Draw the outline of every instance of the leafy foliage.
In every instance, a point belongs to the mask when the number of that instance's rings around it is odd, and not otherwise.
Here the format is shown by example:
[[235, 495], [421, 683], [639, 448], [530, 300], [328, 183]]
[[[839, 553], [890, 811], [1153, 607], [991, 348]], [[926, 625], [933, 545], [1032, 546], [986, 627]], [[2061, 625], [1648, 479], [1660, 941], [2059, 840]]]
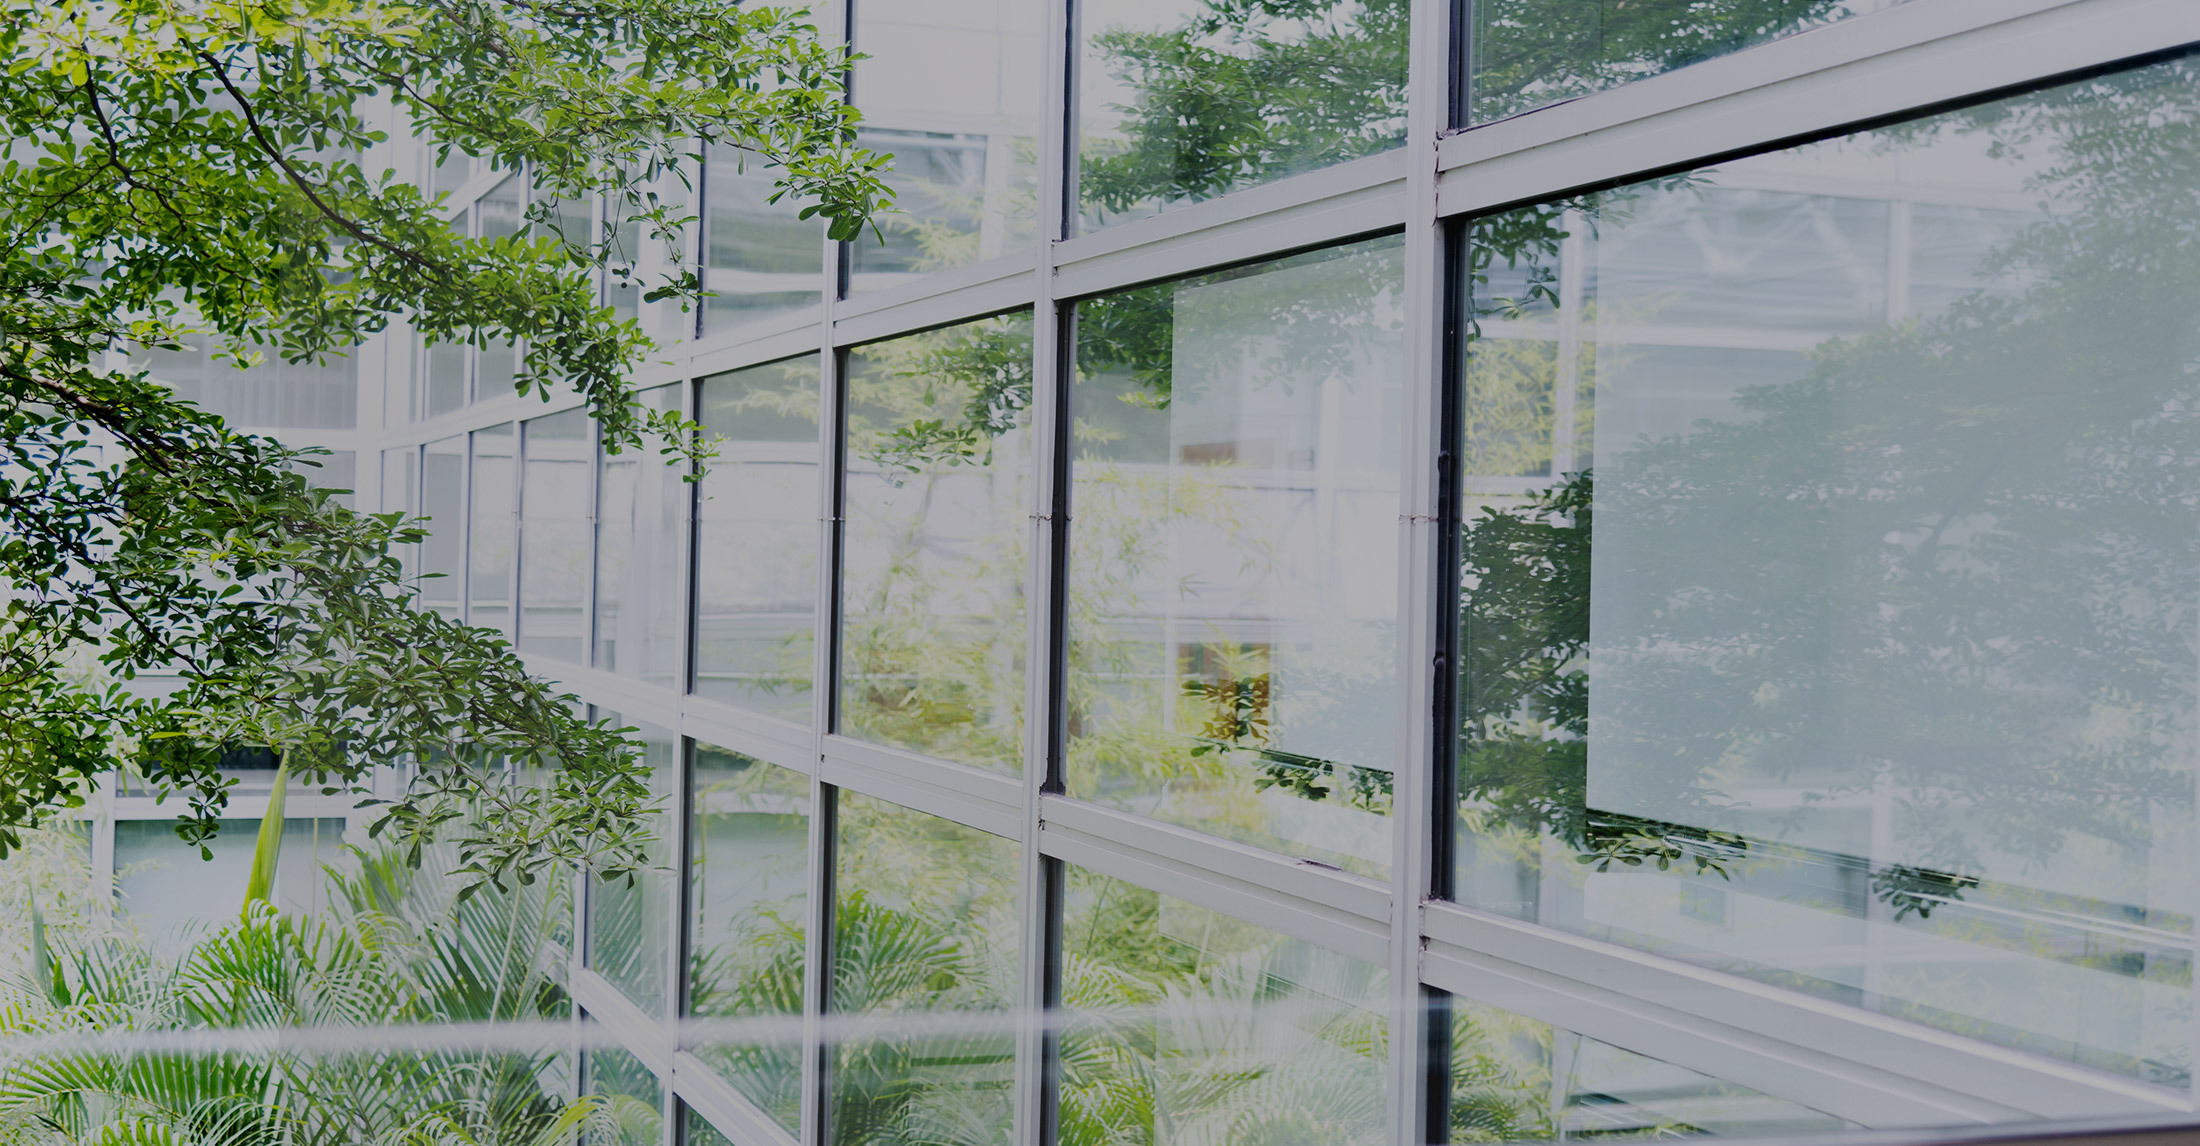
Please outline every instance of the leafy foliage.
[[[0, 1062], [0, 1140], [16, 1143], [190, 1142], [211, 1146], [256, 1146], [296, 1140], [443, 1146], [555, 1146], [598, 1108], [563, 1098], [561, 1050], [469, 1049], [440, 1037], [441, 1024], [564, 1021], [570, 1007], [544, 956], [571, 909], [562, 881], [461, 899], [464, 878], [412, 868], [399, 848], [360, 851], [323, 874], [334, 894], [327, 918], [298, 916], [252, 901], [241, 919], [204, 931], [179, 957], [165, 958], [124, 931], [61, 942], [53, 954], [54, 989], [21, 981], [0, 1006], [0, 1029], [12, 1036], [61, 1040], [57, 1048]], [[356, 1051], [344, 1046], [345, 1032], [405, 1032], [418, 1033], [418, 1046]], [[234, 1036], [287, 1031], [292, 1040]]]
[[[373, 767], [410, 761], [420, 776], [387, 820], [416, 858], [438, 827], [461, 830], [463, 868], [480, 879], [530, 878], [558, 859], [625, 871], [644, 861], [633, 824], [646, 795], [630, 744], [524, 674], [499, 639], [414, 610], [390, 547], [422, 538], [412, 522], [353, 513], [291, 471], [312, 453], [233, 430], [141, 373], [111, 367], [115, 350], [176, 347], [201, 335], [238, 362], [264, 353], [315, 363], [346, 352], [399, 317], [431, 341], [524, 345], [519, 392], [579, 391], [616, 451], [658, 432], [689, 440], [678, 417], [641, 411], [626, 379], [650, 342], [597, 298], [597, 268], [632, 279], [632, 252], [572, 224], [571, 204], [606, 203], [607, 230], [675, 243], [685, 217], [658, 187], [690, 177], [695, 140], [736, 145], [777, 172], [777, 189], [846, 238], [888, 202], [879, 158], [852, 143], [857, 114], [840, 99], [848, 60], [791, 11], [693, 0], [627, 0], [585, 5], [279, 0], [178, 4], [155, 0], [7, 0], [0, 26], [0, 134], [12, 140], [0, 171], [0, 563], [0, 854], [21, 844], [20, 832], [125, 767], [188, 802], [179, 833], [192, 842], [213, 833], [225, 796], [219, 753], [236, 745], [276, 747], [298, 774], [357, 792]], [[520, 235], [469, 239], [419, 187], [361, 163], [393, 125], [434, 150], [524, 171], [537, 192]], [[157, 698], [129, 684], [142, 673], [176, 673], [181, 686]], [[510, 784], [505, 762], [555, 768], [541, 785]], [[652, 297], [692, 297], [692, 273], [675, 272]]]

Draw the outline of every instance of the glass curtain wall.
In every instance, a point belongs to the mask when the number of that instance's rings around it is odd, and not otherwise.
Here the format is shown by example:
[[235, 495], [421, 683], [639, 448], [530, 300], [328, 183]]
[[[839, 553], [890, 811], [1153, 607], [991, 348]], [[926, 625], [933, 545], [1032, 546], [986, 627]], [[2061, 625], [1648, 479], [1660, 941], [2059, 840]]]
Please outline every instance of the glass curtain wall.
[[619, 988], [636, 1007], [653, 1016], [663, 1017], [670, 1013], [673, 930], [677, 890], [670, 842], [676, 810], [662, 808], [677, 789], [677, 774], [682, 765], [681, 746], [672, 731], [646, 722], [628, 722], [619, 713], [597, 710], [596, 720], [613, 728], [628, 727], [646, 747], [644, 763], [650, 774], [650, 794], [662, 810], [652, 816], [653, 839], [649, 857], [651, 867], [631, 875], [587, 882], [587, 965]]
[[833, 1039], [827, 1059], [829, 1135], [837, 1146], [906, 1141], [978, 1142], [1003, 1140], [1012, 1121], [1015, 1043], [1008, 1020], [1017, 984], [1017, 850], [1010, 841], [891, 803], [843, 791], [835, 811], [837, 860], [828, 1011], [837, 1017], [887, 1019]]
[[421, 575], [420, 596], [422, 603], [453, 619], [459, 618], [466, 574], [467, 436], [458, 435], [425, 444], [422, 450], [419, 512], [429, 533], [420, 546]]
[[1310, 3], [1246, 5], [1220, 0], [1096, 0], [1079, 14], [1076, 196], [1083, 227], [1095, 229], [1398, 147], [1404, 141], [1409, 8], [1408, 0], [1316, 0]]
[[[580, 416], [483, 408], [485, 353], [425, 362], [424, 405], [444, 439], [368, 442], [384, 497], [428, 516], [422, 602], [571, 664], [583, 701], [643, 732], [662, 805], [663, 870], [588, 888], [572, 996], [603, 1024], [583, 1082], [615, 1112], [589, 1138], [643, 1143], [1395, 1143], [1800, 1134], [2192, 1111], [2200, 630], [2196, 345], [2200, 71], [2185, 57], [2101, 58], [2070, 30], [2145, 0], [2083, 0], [1975, 20], [1954, 6], [1833, 0], [1612, 4], [1476, 0], [1450, 29], [1410, 28], [1406, 2], [1017, 4], [903, 8], [851, 5], [865, 143], [892, 156], [903, 211], [839, 255], [732, 149], [706, 155], [695, 257], [712, 292], [692, 330], [617, 287], [606, 300], [658, 329], [669, 363], [642, 403], [699, 421], [708, 462], [591, 446]], [[465, 223], [488, 235], [526, 204], [523, 184], [479, 174]], [[1439, 30], [1463, 44], [1448, 85], [1409, 71], [1409, 48]], [[1690, 153], [1709, 107], [1747, 109]], [[1777, 69], [1823, 101], [1756, 93]]]
[[714, 143], [706, 149], [701, 212], [700, 277], [707, 294], [699, 316], [703, 335], [816, 307], [822, 286], [823, 232], [819, 223], [799, 219], [800, 206], [790, 201], [771, 203], [774, 173], [739, 148]]

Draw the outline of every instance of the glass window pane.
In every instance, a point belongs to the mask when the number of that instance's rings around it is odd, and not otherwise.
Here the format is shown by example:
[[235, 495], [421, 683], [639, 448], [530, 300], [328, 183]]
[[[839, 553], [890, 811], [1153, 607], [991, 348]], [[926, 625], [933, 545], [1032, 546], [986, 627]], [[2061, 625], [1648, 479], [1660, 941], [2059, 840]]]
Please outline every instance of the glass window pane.
[[331, 490], [331, 502], [350, 509], [356, 506], [357, 462], [356, 452], [348, 450], [331, 450], [326, 453], [297, 459], [291, 463], [292, 470], [304, 478], [309, 488]]
[[1851, 1123], [1787, 1101], [1600, 1042], [1490, 1006], [1453, 997], [1444, 1003], [1450, 1014], [1449, 1142], [1474, 1142], [1733, 1135], [1826, 1134], [1855, 1128]]
[[518, 371], [521, 351], [512, 342], [493, 344], [475, 351], [476, 373], [473, 401], [482, 402], [513, 395], [516, 391], [515, 381]]
[[802, 204], [789, 199], [770, 204], [776, 173], [738, 148], [713, 143], [708, 150], [704, 178], [702, 274], [704, 288], [714, 293], [704, 301], [704, 333], [820, 305], [824, 279], [823, 225], [818, 221], [798, 219]]
[[895, 188], [900, 213], [879, 219], [883, 239], [870, 233], [851, 243], [851, 294], [884, 288], [918, 275], [1026, 249], [1035, 242], [1036, 155], [1045, 49], [1042, 44], [1045, 7], [1032, 0], [1002, 3], [983, 0], [855, 5], [854, 47], [867, 56], [857, 66], [854, 89], [866, 123], [861, 145], [894, 158], [887, 180]]
[[583, 1055], [587, 1094], [603, 1099], [603, 1105], [585, 1122], [581, 1137], [586, 1146], [657, 1146], [668, 1141], [663, 1116], [663, 1087], [656, 1075], [633, 1054], [617, 1046], [605, 1030], [591, 1022], [584, 1028], [591, 1033], [591, 1045]]
[[[416, 518], [420, 512], [417, 501], [419, 478], [420, 449], [416, 446], [382, 451], [381, 486], [378, 513], [398, 512]], [[418, 573], [418, 546], [399, 543], [391, 547], [392, 555], [398, 559], [404, 576], [411, 577]]]
[[512, 425], [508, 423], [473, 433], [470, 490], [467, 623], [511, 635], [511, 602], [516, 508], [515, 437]]
[[434, 148], [424, 142], [420, 146], [419, 155], [420, 181], [431, 197], [446, 195], [461, 188], [472, 175], [474, 159], [454, 149], [446, 156], [439, 158]]
[[420, 515], [427, 520], [429, 534], [420, 547], [421, 580], [419, 594], [422, 604], [457, 620], [463, 595], [465, 540], [464, 521], [467, 436], [456, 435], [427, 444], [423, 449]]
[[385, 336], [383, 345], [382, 396], [383, 408], [382, 423], [385, 428], [401, 427], [421, 417], [420, 401], [421, 361], [412, 337]]
[[688, 1007], [695, 1023], [695, 1052], [791, 1133], [798, 1129], [801, 1107], [800, 1021], [806, 958], [810, 781], [798, 772], [698, 743], [693, 757], [689, 893]]
[[1395, 690], [1397, 500], [1402, 381], [1401, 241], [1393, 236], [1095, 300], [1078, 306], [1068, 591], [1069, 785], [1071, 794], [1378, 876], [1388, 870]]
[[[119, 821], [114, 824], [116, 885], [122, 904], [141, 933], [163, 952], [182, 953], [197, 934], [234, 922], [243, 903], [261, 821], [255, 818], [221, 819], [218, 834], [204, 843], [213, 858], [203, 860], [199, 849], [178, 839], [174, 818]], [[272, 899], [278, 910], [313, 915], [326, 908], [329, 889], [321, 866], [339, 859], [346, 824], [342, 818], [286, 818]]]
[[647, 208], [640, 200], [607, 195], [599, 198], [602, 241], [605, 245], [604, 302], [613, 308], [619, 319], [638, 317], [642, 292], [636, 273], [642, 250], [643, 228], [635, 216]]
[[[834, 1146], [933, 1141], [1005, 1141], [1012, 1121], [1014, 1042], [1008, 1011], [1015, 997], [1018, 958], [1017, 901], [1018, 848], [1010, 841], [891, 804], [844, 792], [838, 795], [832, 992], [827, 1006], [840, 1015], [907, 1017], [912, 1025], [841, 1040], [831, 1048], [829, 1130]], [[949, 1032], [917, 1026], [923, 1019], [960, 1015], [972, 1024]]]
[[[675, 886], [665, 846], [666, 815], [655, 811], [646, 817], [652, 838], [648, 846], [649, 860], [660, 870], [642, 870], [628, 877], [590, 879], [587, 900], [588, 965], [620, 988], [649, 1015], [660, 1016], [668, 1013], [667, 979]], [[611, 727], [634, 727], [633, 736], [645, 743], [652, 799], [668, 799], [679, 765], [679, 741], [669, 730], [641, 721], [626, 720], [615, 712], [597, 712], [598, 721]]]
[[1082, 9], [1077, 173], [1080, 210], [1087, 228], [1148, 216], [1180, 205], [1398, 147], [1404, 142], [1408, 7], [1406, 0], [1319, 0], [1309, 3], [1236, 4], [1225, 0], [1096, 0]]
[[524, 226], [525, 188], [524, 180], [515, 175], [507, 177], [476, 200], [475, 211], [476, 233], [480, 238], [501, 239], [517, 236]]
[[718, 1130], [697, 1110], [682, 1103], [682, 1146], [734, 1146], [733, 1142]]
[[1291, 1142], [1373, 1145], [1384, 1142], [1388, 980], [1385, 970], [1113, 878], [1069, 866], [1065, 878], [1059, 1126], [1063, 1146], [1101, 1146], [1122, 1142]]
[[593, 427], [585, 408], [577, 408], [523, 423], [525, 456], [521, 508], [521, 649], [576, 662], [582, 659], [586, 578], [590, 560], [589, 500], [593, 465]]
[[131, 367], [146, 370], [180, 398], [224, 419], [230, 427], [262, 431], [293, 429], [353, 430], [357, 423], [358, 352], [332, 354], [323, 361], [286, 362], [277, 346], [247, 346], [236, 352], [248, 359], [257, 354], [258, 362], [242, 364], [221, 339], [206, 335], [193, 335], [179, 349], [133, 348]]
[[[599, 476], [594, 618], [596, 667], [669, 686], [678, 684], [686, 658], [683, 597], [686, 567], [684, 529], [691, 491], [679, 463], [646, 446], [615, 454], [599, 452]], [[649, 411], [673, 411], [682, 409], [680, 385], [645, 390], [637, 399]]]
[[985, 767], [1018, 770], [1022, 729], [1025, 555], [1031, 461], [1029, 435], [1031, 325], [1027, 314], [990, 319], [858, 348], [848, 353], [839, 722], [841, 732]]
[[2200, 460], [2190, 328], [2200, 282], [2181, 238], [2199, 224], [2194, 64], [2181, 61], [1621, 189], [1570, 207], [1525, 208], [1476, 227], [1466, 314], [1457, 894], [1464, 902], [2184, 1091], [2193, 1026], [2195, 628], [2200, 621], [2200, 509], [2186, 493]]
[[1469, 120], [1480, 124], [1707, 60], [1858, 13], [1894, 6], [1904, 0], [1717, 0], [1475, 0], [1470, 9]]
[[422, 351], [425, 382], [425, 416], [434, 417], [461, 408], [468, 400], [468, 367], [472, 353], [465, 345], [449, 342], [436, 342], [426, 345]]
[[820, 373], [815, 355], [718, 375], [701, 382], [701, 422], [719, 450], [701, 480], [697, 511], [697, 659], [694, 692], [790, 720], [810, 722], [817, 583]]

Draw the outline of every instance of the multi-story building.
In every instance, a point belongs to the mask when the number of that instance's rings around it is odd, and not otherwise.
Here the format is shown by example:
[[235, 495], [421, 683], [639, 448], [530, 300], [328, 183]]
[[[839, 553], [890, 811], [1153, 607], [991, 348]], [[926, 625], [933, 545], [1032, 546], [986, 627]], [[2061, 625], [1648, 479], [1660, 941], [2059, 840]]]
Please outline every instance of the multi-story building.
[[[1891, 1129], [2192, 1113], [2200, 701], [2200, 118], [2200, 7], [2178, 0], [1791, 0], [1635, 4], [1497, 0], [949, 2], [899, 9], [853, 0], [854, 93], [907, 209], [859, 243], [831, 244], [734, 151], [707, 154], [687, 253], [714, 294], [698, 306], [606, 292], [661, 343], [636, 384], [725, 440], [698, 483], [652, 452], [605, 453], [575, 400], [515, 396], [511, 352], [421, 346], [401, 332], [312, 377], [159, 362], [236, 420], [329, 448], [361, 506], [430, 517], [424, 605], [507, 634], [529, 663], [656, 744], [666, 872], [586, 891], [569, 983], [593, 1027], [586, 1085], [640, 1099], [689, 1142], [1425, 1142], [1616, 1133]], [[410, 145], [391, 153], [483, 235], [524, 226], [526, 173], [429, 167]], [[128, 819], [97, 834], [100, 865], [134, 856]], [[348, 813], [300, 804], [301, 832]]]

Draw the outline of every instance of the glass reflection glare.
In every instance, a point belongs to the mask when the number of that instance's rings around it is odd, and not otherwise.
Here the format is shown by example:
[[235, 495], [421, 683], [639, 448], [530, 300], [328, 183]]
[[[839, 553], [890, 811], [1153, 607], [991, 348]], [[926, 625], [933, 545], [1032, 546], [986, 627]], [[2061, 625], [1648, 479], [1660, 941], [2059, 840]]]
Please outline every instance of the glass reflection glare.
[[472, 457], [469, 483], [467, 608], [466, 621], [473, 626], [500, 631], [508, 638], [512, 636], [512, 590], [517, 508], [516, 437], [513, 426], [509, 423], [472, 433]]
[[740, 148], [711, 143], [703, 172], [701, 278], [708, 295], [703, 302], [702, 325], [704, 334], [812, 307], [819, 304], [824, 262], [823, 230], [819, 222], [799, 219], [801, 205], [790, 200], [771, 203], [776, 172]]
[[701, 422], [718, 455], [709, 461], [697, 495], [696, 694], [809, 724], [811, 717], [818, 530], [819, 372], [815, 356], [715, 375], [701, 383]]
[[1477, 123], [1509, 116], [1706, 60], [1855, 14], [1891, 6], [1903, 0], [1643, 0], [1583, 2], [1578, 0], [1478, 0], [1471, 6], [1468, 119]]
[[880, 217], [877, 232], [850, 242], [850, 294], [884, 289], [920, 275], [1029, 248], [1036, 236], [1038, 107], [1042, 106], [1044, 5], [1030, 2], [1008, 3], [931, 0], [926, 4], [855, 5], [854, 46], [865, 55], [855, 68], [855, 97], [865, 114], [861, 145], [893, 159], [888, 181], [897, 190], [896, 213]]
[[2189, 249], [2200, 170], [2193, 66], [2182, 61], [1489, 220], [1472, 231], [1464, 428], [1459, 897], [1475, 906], [1670, 954], [1862, 1007], [2182, 1089], [2190, 1058], [2196, 626], [2200, 626], [2200, 515], [2190, 494], [2200, 455], [2189, 322], [2200, 288]]
[[419, 599], [422, 605], [454, 620], [459, 618], [465, 581], [467, 435], [455, 435], [423, 446], [419, 510], [428, 531], [419, 548], [420, 575]]
[[578, 663], [582, 657], [586, 577], [590, 558], [588, 511], [593, 464], [593, 430], [585, 409], [577, 408], [523, 423], [524, 472], [521, 496], [520, 649]]
[[[593, 659], [598, 668], [668, 686], [680, 685], [685, 658], [685, 528], [691, 488], [682, 466], [649, 448], [629, 448], [617, 455], [598, 450], [597, 528]], [[640, 407], [651, 412], [679, 411], [682, 386], [664, 386], [639, 394]]]
[[1732, 1135], [1821, 1134], [1857, 1128], [1842, 1119], [1484, 1004], [1453, 998], [1438, 1004], [1449, 1014], [1450, 1086], [1446, 1108], [1452, 1143]]

